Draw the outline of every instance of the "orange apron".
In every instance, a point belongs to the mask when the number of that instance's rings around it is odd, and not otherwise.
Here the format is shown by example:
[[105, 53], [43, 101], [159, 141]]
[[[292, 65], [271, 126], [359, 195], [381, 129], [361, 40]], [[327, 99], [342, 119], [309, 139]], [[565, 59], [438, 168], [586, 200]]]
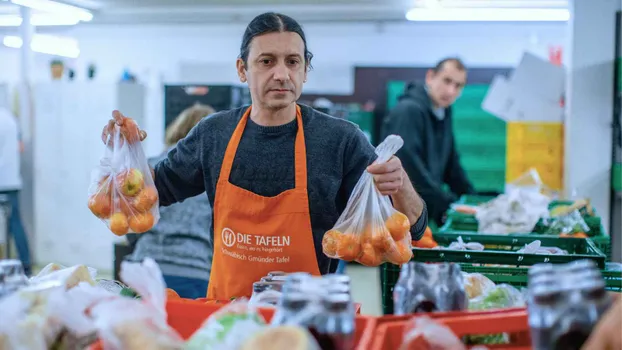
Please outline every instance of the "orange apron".
[[234, 131], [226, 149], [216, 189], [214, 208], [214, 251], [207, 298], [211, 299], [228, 300], [234, 297], [250, 297], [252, 293], [252, 284], [271, 271], [298, 272], [306, 272], [316, 275], [320, 275], [311, 227], [307, 186], [307, 173], [306, 150], [301, 112], [297, 105], [296, 117], [298, 128], [295, 143], [295, 188], [285, 191], [274, 197], [263, 197], [242, 188], [233, 185], [229, 180], [234, 159], [252, 108], [248, 108]]

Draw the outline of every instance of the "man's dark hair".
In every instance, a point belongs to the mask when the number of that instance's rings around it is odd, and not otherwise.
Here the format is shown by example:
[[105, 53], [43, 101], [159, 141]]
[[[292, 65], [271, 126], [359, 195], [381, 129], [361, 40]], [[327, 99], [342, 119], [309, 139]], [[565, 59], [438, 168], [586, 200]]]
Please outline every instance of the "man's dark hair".
[[434, 68], [432, 68], [433, 72], [436, 73], [442, 71], [447, 63], [451, 63], [455, 64], [456, 68], [461, 71], [465, 71], [466, 70], [466, 66], [465, 65], [461, 59], [457, 57], [449, 57], [443, 59], [436, 64]]
[[301, 38], [304, 44], [304, 56], [305, 62], [311, 69], [311, 61], [314, 55], [308, 50], [306, 38], [303, 30], [299, 23], [291, 17], [281, 14], [272, 12], [268, 12], [256, 16], [248, 25], [243, 35], [239, 58], [242, 58], [246, 67], [251, 43], [253, 38], [264, 34], [276, 32], [292, 32], [298, 34]]

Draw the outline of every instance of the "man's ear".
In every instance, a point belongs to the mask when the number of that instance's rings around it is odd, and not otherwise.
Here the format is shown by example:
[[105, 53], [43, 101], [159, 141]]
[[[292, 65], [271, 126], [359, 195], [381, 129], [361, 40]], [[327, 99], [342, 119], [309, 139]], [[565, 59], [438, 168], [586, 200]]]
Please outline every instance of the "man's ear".
[[247, 82], [246, 71], [246, 66], [244, 61], [240, 58], [238, 58], [236, 62], [236, 66], [238, 75], [240, 80], [240, 82], [245, 83]]

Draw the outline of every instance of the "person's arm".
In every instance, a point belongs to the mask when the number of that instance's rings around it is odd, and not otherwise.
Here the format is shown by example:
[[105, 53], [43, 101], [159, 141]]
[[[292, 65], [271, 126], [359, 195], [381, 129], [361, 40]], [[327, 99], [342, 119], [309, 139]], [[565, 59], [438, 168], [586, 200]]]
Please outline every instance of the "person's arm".
[[[368, 141], [364, 134], [359, 130], [349, 141], [345, 151], [347, 155], [344, 166], [345, 173], [340, 191], [341, 202], [338, 206], [339, 210], [343, 210], [356, 184], [364, 172], [368, 170], [368, 166], [377, 158], [374, 147]], [[392, 196], [395, 208], [406, 215], [411, 223], [411, 233], [414, 239], [423, 235], [427, 221], [427, 211], [422, 199], [419, 197], [410, 183], [397, 193], [397, 197]], [[378, 189], [382, 192], [384, 185], [377, 182]], [[381, 173], [385, 173], [384, 166], [379, 168], [375, 167]], [[395, 181], [402, 181], [401, 177]], [[388, 161], [386, 164], [393, 163]]]
[[404, 141], [404, 146], [395, 154], [401, 161], [404, 169], [409, 179], [416, 187], [419, 194], [433, 210], [428, 215], [435, 220], [439, 220], [452, 203], [456, 201], [457, 197], [443, 190], [441, 183], [432, 177], [422, 160], [423, 156], [422, 134], [426, 131], [422, 123], [426, 115], [414, 104], [400, 103], [391, 112], [387, 118], [385, 126], [385, 135], [393, 134], [400, 135]]
[[155, 185], [159, 195], [159, 202], [161, 206], [166, 206], [195, 196], [205, 191], [202, 163], [202, 155], [205, 146], [203, 128], [200, 123], [192, 129], [186, 137], [177, 143], [176, 147], [171, 150], [166, 158], [156, 164], [153, 170]]
[[445, 171], [444, 178], [444, 182], [450, 187], [451, 191], [459, 196], [466, 194], [474, 194], [475, 190], [468, 178], [460, 162], [460, 157], [455, 145], [455, 139], [452, 130], [451, 139], [451, 151], [449, 159], [449, 163]]

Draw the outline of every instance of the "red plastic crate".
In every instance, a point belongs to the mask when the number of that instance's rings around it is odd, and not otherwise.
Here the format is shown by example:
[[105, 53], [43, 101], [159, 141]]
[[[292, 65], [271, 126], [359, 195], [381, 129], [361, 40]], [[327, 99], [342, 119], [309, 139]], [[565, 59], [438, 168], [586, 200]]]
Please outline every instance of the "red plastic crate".
[[[526, 350], [531, 349], [527, 313], [526, 309], [510, 309], [485, 312], [471, 312], [443, 314], [428, 314], [427, 317], [434, 318], [436, 322], [443, 324], [450, 328], [458, 338], [468, 335], [480, 335], [504, 333], [510, 333], [510, 344], [496, 345], [485, 345], [489, 349]], [[394, 350], [401, 347], [406, 325], [408, 321], [402, 320], [388, 321], [379, 324], [370, 350]], [[419, 348], [415, 345], [408, 349], [426, 349], [424, 345]]]

